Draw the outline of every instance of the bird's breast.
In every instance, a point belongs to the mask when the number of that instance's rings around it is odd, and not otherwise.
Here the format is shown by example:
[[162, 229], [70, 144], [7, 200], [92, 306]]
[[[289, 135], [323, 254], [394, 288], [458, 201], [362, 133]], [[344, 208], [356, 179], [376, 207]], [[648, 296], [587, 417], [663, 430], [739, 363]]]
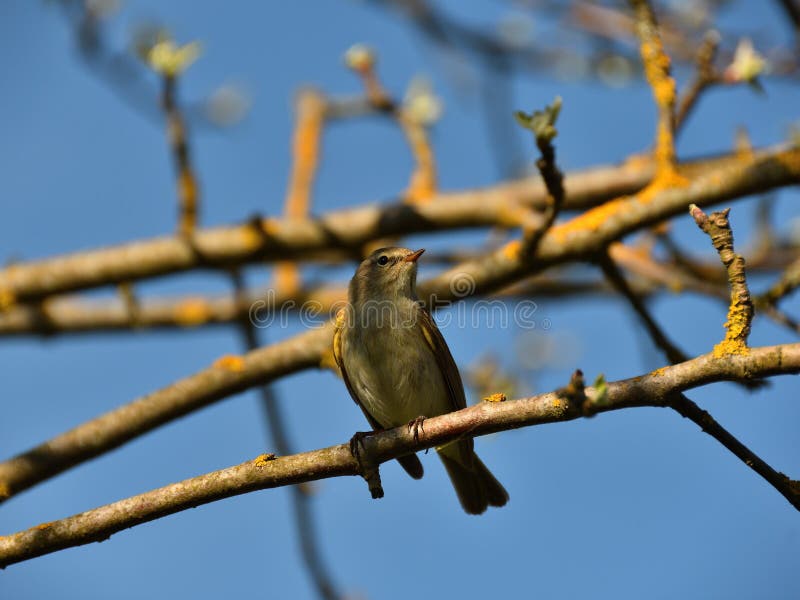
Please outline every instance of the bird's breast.
[[406, 326], [356, 326], [348, 328], [344, 331], [343, 357], [345, 369], [363, 407], [384, 427], [392, 427], [402, 425], [419, 416], [435, 416], [450, 411], [450, 403], [443, 378], [434, 354], [425, 340], [418, 324]]

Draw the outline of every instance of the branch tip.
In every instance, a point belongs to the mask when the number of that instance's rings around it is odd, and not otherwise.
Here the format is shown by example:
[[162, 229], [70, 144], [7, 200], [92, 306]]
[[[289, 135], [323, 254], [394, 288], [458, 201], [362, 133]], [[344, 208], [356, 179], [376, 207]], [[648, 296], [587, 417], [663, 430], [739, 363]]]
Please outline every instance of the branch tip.
[[536, 164], [548, 192], [548, 202], [542, 219], [529, 219], [533, 226], [523, 226], [525, 245], [522, 255], [529, 258], [533, 257], [541, 239], [554, 223], [564, 203], [565, 197], [563, 181], [563, 174], [556, 164], [555, 153], [552, 141], [557, 134], [555, 124], [561, 109], [562, 103], [561, 98], [557, 96], [551, 105], [546, 106], [542, 111], [535, 111], [529, 115], [521, 111], [515, 112], [515, 117], [521, 126], [532, 131], [541, 155]]
[[739, 254], [735, 253], [732, 229], [729, 220], [730, 207], [707, 216], [698, 206], [690, 205], [690, 212], [699, 228], [709, 236], [727, 271], [730, 290], [730, 301], [727, 319], [725, 324], [726, 332], [725, 339], [714, 347], [714, 354], [719, 357], [733, 354], [746, 355], [749, 351], [747, 343], [755, 308], [747, 285], [744, 258]]
[[558, 117], [562, 106], [562, 100], [560, 96], [557, 96], [552, 103], [540, 111], [534, 111], [529, 114], [522, 111], [516, 111], [514, 115], [520, 126], [533, 132], [538, 144], [551, 142], [556, 137], [557, 133], [555, 126]]

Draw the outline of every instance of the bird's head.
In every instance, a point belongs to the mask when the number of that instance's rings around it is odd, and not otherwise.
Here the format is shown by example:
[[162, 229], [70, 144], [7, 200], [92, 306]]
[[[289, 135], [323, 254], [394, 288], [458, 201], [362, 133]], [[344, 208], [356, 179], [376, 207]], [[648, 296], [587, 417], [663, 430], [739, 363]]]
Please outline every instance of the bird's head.
[[417, 261], [425, 249], [414, 251], [406, 248], [390, 247], [376, 250], [361, 262], [350, 284], [351, 301], [355, 302], [373, 300], [393, 300], [403, 297], [416, 298], [415, 289], [417, 270]]

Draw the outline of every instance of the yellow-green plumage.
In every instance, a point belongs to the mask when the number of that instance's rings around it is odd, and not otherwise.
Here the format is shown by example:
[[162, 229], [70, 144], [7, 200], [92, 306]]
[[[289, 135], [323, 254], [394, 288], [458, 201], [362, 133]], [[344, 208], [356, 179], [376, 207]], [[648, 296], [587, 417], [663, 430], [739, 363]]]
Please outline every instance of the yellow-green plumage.
[[[413, 252], [404, 248], [384, 248], [376, 251], [361, 263], [350, 284], [348, 312], [339, 320], [334, 338], [334, 355], [350, 393], [374, 428], [388, 428], [403, 425], [420, 416], [431, 417], [464, 408], [466, 403], [460, 375], [444, 339], [429, 314], [419, 302], [415, 293], [416, 260], [423, 251]], [[489, 506], [502, 506], [508, 501], [508, 494], [474, 452], [472, 439], [465, 439], [437, 449], [465, 511], [471, 514], [480, 514]], [[421, 463], [413, 456], [399, 460], [412, 477], [422, 477]]]

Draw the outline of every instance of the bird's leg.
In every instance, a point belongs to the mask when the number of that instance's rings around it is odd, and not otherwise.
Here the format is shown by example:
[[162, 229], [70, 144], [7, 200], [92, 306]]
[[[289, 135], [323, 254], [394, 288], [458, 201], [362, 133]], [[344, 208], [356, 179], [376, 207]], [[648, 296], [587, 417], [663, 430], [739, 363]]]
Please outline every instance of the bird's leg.
[[369, 436], [382, 432], [384, 430], [376, 430], [367, 432], [356, 432], [350, 440], [350, 452], [357, 462], [362, 476], [366, 481], [373, 499], [382, 498], [384, 494], [381, 483], [378, 465], [373, 462], [368, 455], [362, 458], [361, 449], [367, 450], [364, 444], [364, 439]]
[[356, 432], [352, 437], [349, 443], [350, 451], [354, 458], [360, 462], [360, 451], [359, 446], [365, 448], [363, 440], [368, 437], [382, 432], [386, 430], [379, 430]]
[[408, 422], [407, 426], [409, 432], [413, 434], [414, 441], [417, 442], [419, 441], [419, 435], [421, 431], [424, 435], [424, 428], [423, 424], [426, 418], [425, 416], [419, 416], [414, 419]]

